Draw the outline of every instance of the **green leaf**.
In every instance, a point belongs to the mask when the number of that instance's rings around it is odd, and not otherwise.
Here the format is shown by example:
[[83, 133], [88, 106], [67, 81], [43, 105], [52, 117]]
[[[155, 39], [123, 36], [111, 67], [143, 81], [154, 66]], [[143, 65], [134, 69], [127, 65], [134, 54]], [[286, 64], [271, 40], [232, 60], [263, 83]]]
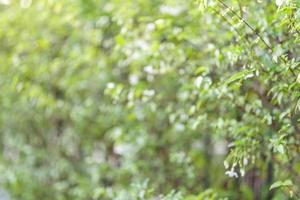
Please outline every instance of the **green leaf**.
[[282, 181], [278, 181], [274, 183], [270, 186], [270, 190], [277, 188], [282, 187], [292, 186], [293, 185], [292, 181], [288, 179], [289, 180]]
[[253, 76], [253, 72], [256, 70], [252, 69], [250, 70], [244, 70], [237, 73], [230, 77], [225, 83], [225, 84], [229, 84], [236, 81], [243, 79], [249, 78], [252, 74]]
[[201, 10], [203, 12], [208, 6], [208, 0], [200, 0], [199, 5], [200, 12]]
[[281, 144], [280, 143], [277, 147], [277, 151], [282, 154], [284, 154], [284, 146]]
[[197, 70], [195, 72], [196, 75], [200, 75], [205, 72], [207, 72], [207, 71], [206, 67], [200, 66], [202, 67], [197, 68]]

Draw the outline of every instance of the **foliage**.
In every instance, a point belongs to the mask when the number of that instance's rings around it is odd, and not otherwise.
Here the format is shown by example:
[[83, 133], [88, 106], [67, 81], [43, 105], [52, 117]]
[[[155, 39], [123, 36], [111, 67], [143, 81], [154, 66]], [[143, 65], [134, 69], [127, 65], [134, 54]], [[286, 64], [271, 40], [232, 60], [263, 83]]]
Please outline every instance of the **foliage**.
[[10, 193], [13, 199], [33, 200], [106, 199], [130, 200], [134, 199], [175, 200], [227, 199], [280, 199], [297, 198], [300, 193], [300, 119], [300, 2], [296, 0], [249, 1], [231, 0], [84, 0], [0, 0], [0, 146], [2, 151], [0, 158], [1, 185]]

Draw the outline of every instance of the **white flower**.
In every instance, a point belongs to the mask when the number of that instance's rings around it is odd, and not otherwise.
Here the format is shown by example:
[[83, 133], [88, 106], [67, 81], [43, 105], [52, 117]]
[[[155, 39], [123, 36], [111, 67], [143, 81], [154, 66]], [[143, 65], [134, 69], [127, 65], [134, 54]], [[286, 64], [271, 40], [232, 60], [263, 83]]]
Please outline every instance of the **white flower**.
[[227, 172], [226, 170], [225, 175], [227, 175], [232, 178], [235, 177], [233, 178], [238, 178], [238, 174], [232, 170], [228, 171]]
[[153, 66], [151, 65], [147, 65], [149, 66], [144, 67], [144, 71], [149, 74], [153, 74], [154, 72]]
[[282, 5], [284, 0], [276, 0], [276, 4], [277, 6], [281, 6]]
[[144, 96], [146, 96], [150, 97], [155, 95], [155, 91], [153, 90], [144, 90], [143, 93]]
[[110, 89], [116, 88], [115, 87], [115, 83], [110, 82], [110, 83], [107, 84], [107, 88]]
[[183, 12], [183, 9], [180, 7], [173, 7], [164, 5], [160, 7], [160, 12], [164, 14], [172, 15], [173, 16], [177, 16]]
[[149, 23], [148, 25], [147, 23], [146, 29], [151, 32], [151, 31], [155, 30], [155, 24], [153, 23]]
[[243, 163], [245, 166], [248, 165], [248, 159], [244, 157], [243, 159]]
[[195, 81], [195, 86], [198, 88], [200, 88], [201, 84], [202, 84], [203, 78], [204, 77], [200, 76], [196, 78]]
[[136, 85], [138, 83], [139, 79], [137, 75], [132, 74], [132, 75], [129, 76], [129, 81], [131, 85]]
[[288, 0], [276, 0], [276, 4], [279, 8], [280, 7], [283, 5], [288, 3]]

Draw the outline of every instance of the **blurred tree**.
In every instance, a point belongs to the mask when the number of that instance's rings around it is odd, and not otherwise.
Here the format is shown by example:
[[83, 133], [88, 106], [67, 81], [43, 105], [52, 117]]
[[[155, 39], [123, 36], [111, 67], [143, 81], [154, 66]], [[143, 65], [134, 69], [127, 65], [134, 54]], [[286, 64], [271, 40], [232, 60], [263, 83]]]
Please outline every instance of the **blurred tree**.
[[11, 195], [13, 199], [31, 200], [36, 199], [52, 200], [81, 199], [114, 199], [123, 200], [144, 199], [175, 200], [224, 199], [299, 199], [300, 165], [299, 153], [300, 119], [300, 77], [300, 41], [300, 2], [296, 0], [266, 1], [214, 0], [121, 0], [42, 0], [38, 1], [24, 0], [0, 0], [0, 145], [2, 153], [0, 159], [1, 184]]

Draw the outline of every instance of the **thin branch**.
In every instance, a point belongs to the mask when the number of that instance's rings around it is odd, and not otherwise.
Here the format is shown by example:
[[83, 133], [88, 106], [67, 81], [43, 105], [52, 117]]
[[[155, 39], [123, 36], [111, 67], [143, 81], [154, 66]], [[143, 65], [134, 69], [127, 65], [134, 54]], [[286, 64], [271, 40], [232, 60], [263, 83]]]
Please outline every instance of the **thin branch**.
[[[272, 47], [268, 44], [258, 31], [253, 27], [242, 17], [234, 10], [229, 6], [222, 0], [217, 0], [218, 2], [226, 8], [235, 16], [245, 24], [260, 40], [264, 43], [268, 50], [272, 53], [274, 52]], [[294, 77], [297, 77], [296, 74], [293, 69], [289, 66], [288, 69], [290, 70]], [[279, 59], [286, 64], [288, 64], [287, 63], [286, 59], [282, 56], [279, 56]]]

